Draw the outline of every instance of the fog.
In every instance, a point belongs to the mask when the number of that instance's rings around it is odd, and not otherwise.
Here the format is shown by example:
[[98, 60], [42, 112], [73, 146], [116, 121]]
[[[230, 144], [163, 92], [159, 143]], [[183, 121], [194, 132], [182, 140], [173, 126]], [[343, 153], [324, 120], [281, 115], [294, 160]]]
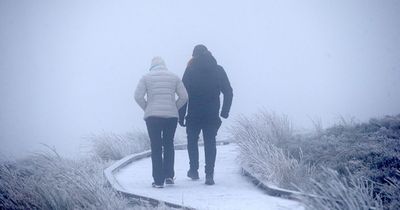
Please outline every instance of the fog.
[[229, 119], [224, 121], [225, 129], [238, 115], [255, 113], [261, 108], [278, 113], [286, 114], [298, 128], [311, 128], [310, 119], [321, 119], [324, 126], [332, 125], [340, 116], [353, 117], [360, 121], [400, 112], [400, 1], [394, 1], [261, 1], [133, 1], [19, 1], [5, 0], [0, 3], [0, 154], [7, 156], [22, 156], [41, 147], [40, 142], [55, 147], [61, 155], [72, 156], [79, 154], [87, 143], [84, 137], [92, 133], [110, 132], [123, 133], [138, 129], [145, 129], [142, 111], [134, 101], [133, 93], [140, 77], [148, 71], [151, 58], [158, 55], [164, 58], [170, 71], [181, 76], [196, 44], [205, 44], [227, 72], [234, 90], [234, 99]]

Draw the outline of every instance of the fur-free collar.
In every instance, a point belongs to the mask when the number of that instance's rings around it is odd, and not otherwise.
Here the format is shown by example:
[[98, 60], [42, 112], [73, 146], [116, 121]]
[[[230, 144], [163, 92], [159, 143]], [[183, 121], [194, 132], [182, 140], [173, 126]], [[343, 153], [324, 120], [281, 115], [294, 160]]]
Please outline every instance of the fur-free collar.
[[158, 64], [156, 65], [151, 67], [150, 70], [150, 71], [161, 70], [167, 70], [167, 69], [164, 65], [160, 64]]

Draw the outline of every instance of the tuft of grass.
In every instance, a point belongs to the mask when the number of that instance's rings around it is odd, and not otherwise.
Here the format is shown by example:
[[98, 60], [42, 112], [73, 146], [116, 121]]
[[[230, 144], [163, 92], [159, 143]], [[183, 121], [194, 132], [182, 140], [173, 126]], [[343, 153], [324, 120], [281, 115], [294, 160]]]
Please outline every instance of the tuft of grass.
[[135, 131], [135, 132], [124, 134], [126, 135], [121, 135], [110, 132], [108, 133], [104, 132], [98, 135], [93, 134], [87, 138], [91, 144], [91, 150], [92, 154], [98, 157], [103, 160], [118, 160], [128, 155], [149, 149], [150, 149], [150, 141], [147, 133], [142, 131]]
[[91, 154], [84, 158], [78, 159], [69, 159], [61, 157], [55, 150], [49, 147], [45, 152], [36, 153], [20, 160], [0, 160], [0, 209], [92, 209], [127, 209], [131, 208], [144, 210], [155, 209], [171, 209], [163, 204], [158, 207], [152, 207], [140, 201], [132, 202], [119, 194], [108, 185], [102, 171], [114, 161], [125, 155], [146, 150], [148, 147], [148, 142], [143, 132], [137, 132], [124, 135], [109, 134], [105, 135], [93, 135], [91, 141], [93, 147]]
[[[387, 195], [384, 197], [391, 199], [389, 203], [388, 201], [387, 209], [400, 209], [400, 197], [399, 199], [400, 191], [400, 179], [392, 178], [387, 178], [386, 181], [387, 181], [387, 185], [383, 185], [383, 187], [384, 189], [381, 191]], [[397, 177], [400, 177], [400, 170], [399, 168], [396, 172]]]
[[[301, 156], [297, 159], [280, 147], [293, 139], [293, 132], [292, 125], [286, 116], [280, 116], [274, 113], [270, 113], [263, 111], [250, 117], [241, 116], [236, 120], [234, 125], [230, 128], [230, 132], [241, 150], [241, 154], [239, 158], [241, 162], [242, 166], [251, 170], [253, 174], [268, 182], [284, 188], [294, 189], [294, 184], [304, 183], [306, 178], [315, 172], [315, 166], [304, 162]], [[302, 154], [300, 149], [299, 154]]]
[[60, 157], [57, 153], [38, 153], [22, 160], [9, 162], [4, 162], [0, 164], [0, 208], [5, 209], [123, 209], [127, 208], [128, 202], [114, 191], [111, 188], [105, 187], [106, 181], [102, 174], [104, 164], [97, 159], [75, 160], [71, 160]]
[[300, 199], [309, 209], [328, 210], [357, 209], [362, 210], [383, 209], [383, 203], [380, 195], [374, 193], [375, 183], [363, 177], [356, 177], [349, 172], [347, 177], [340, 175], [337, 171], [324, 167], [320, 167], [320, 172], [318, 178], [318, 180], [311, 177], [307, 186], [299, 187], [298, 190], [303, 193], [309, 196], [301, 196]]
[[[389, 116], [378, 120], [374, 119], [367, 123], [356, 123], [354, 119], [348, 121], [343, 118], [341, 123], [324, 130], [319, 122], [314, 122], [317, 126], [315, 134], [298, 134], [294, 135], [291, 123], [286, 116], [264, 111], [260, 112], [249, 117], [240, 116], [229, 131], [240, 147], [241, 151], [241, 164], [266, 182], [272, 183], [284, 188], [310, 193], [317, 197], [308, 199], [302, 197], [311, 209], [324, 209], [320, 206], [327, 206], [331, 209], [379, 209], [383, 208], [388, 209], [398, 205], [400, 199], [398, 185], [394, 184], [388, 185], [388, 179], [393, 183], [398, 183], [400, 176], [393, 173], [400, 168], [400, 120], [400, 116]], [[320, 201], [316, 198], [325, 198]]]
[[[103, 132], [99, 134], [92, 134], [85, 138], [89, 140], [89, 150], [91, 154], [101, 159], [106, 161], [113, 160], [118, 160], [128, 155], [144, 151], [150, 149], [150, 140], [148, 136], [147, 131], [136, 130], [136, 131], [123, 134], [118, 134], [111, 132]], [[174, 144], [181, 144], [186, 142], [186, 133], [181, 129], [177, 129], [174, 140]]]

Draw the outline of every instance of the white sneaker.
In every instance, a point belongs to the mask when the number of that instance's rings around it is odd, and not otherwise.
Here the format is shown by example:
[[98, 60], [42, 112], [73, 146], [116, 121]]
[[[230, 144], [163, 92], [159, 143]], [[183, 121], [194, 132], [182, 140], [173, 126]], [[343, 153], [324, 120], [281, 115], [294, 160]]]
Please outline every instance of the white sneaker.
[[165, 181], [166, 184], [174, 184], [174, 178], [166, 178]]
[[161, 185], [155, 184], [153, 181], [152, 186], [154, 188], [163, 188], [164, 186], [162, 183]]

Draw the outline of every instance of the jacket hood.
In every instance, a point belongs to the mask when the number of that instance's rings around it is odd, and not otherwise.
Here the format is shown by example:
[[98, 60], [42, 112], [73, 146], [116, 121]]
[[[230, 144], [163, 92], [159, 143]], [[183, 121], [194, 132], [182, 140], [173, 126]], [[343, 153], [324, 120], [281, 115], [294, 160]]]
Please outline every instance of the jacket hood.
[[151, 64], [150, 71], [153, 70], [158, 70], [162, 69], [166, 70], [167, 68], [165, 62], [161, 57], [157, 56], [152, 59]]
[[195, 57], [196, 57], [200, 56], [208, 51], [207, 47], [201, 44], [197, 45], [196, 45], [193, 50], [192, 56]]
[[212, 52], [207, 51], [202, 54], [196, 57], [193, 57], [191, 61], [190, 60], [189, 65], [191, 65], [196, 68], [201, 69], [213, 69], [217, 66], [217, 62], [216, 60], [211, 53]]

